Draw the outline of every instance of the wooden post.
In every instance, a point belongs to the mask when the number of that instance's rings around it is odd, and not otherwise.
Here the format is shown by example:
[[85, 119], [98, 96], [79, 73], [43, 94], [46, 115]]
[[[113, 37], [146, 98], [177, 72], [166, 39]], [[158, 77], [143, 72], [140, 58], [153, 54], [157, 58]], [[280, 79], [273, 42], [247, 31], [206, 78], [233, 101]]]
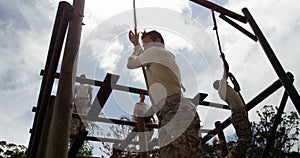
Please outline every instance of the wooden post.
[[144, 115], [143, 114], [142, 110], [138, 110], [140, 111], [137, 111], [138, 116], [137, 119], [137, 126], [139, 138], [140, 151], [141, 151], [139, 155], [140, 155], [141, 158], [147, 158], [148, 156], [147, 152], [148, 148], [147, 144], [146, 129], [145, 118], [140, 116]]
[[300, 98], [299, 94], [291, 81], [285, 71], [268, 42], [260, 29], [254, 20], [247, 8], [243, 8], [242, 11], [244, 14], [246, 18], [246, 19], [254, 32], [257, 38], [265, 52], [265, 53], [274, 69], [283, 85], [290, 98], [299, 114], [300, 114]]
[[50, 96], [48, 105], [47, 106], [47, 110], [46, 108], [44, 123], [42, 128], [43, 128], [41, 135], [41, 140], [40, 140], [37, 152], [37, 157], [45, 157], [45, 156], [47, 149], [48, 140], [49, 132], [48, 134], [51, 125], [53, 113], [53, 109], [55, 100], [55, 96]]
[[112, 158], [118, 158], [120, 154], [120, 150], [116, 148], [118, 146], [115, 144], [113, 144], [113, 153], [111, 157]]
[[228, 155], [228, 148], [226, 142], [225, 136], [223, 131], [224, 127], [223, 129], [222, 125], [220, 121], [216, 121], [218, 122], [215, 122], [216, 129], [218, 136], [219, 140], [219, 144], [221, 148], [221, 154], [220, 156], [224, 157]]
[[69, 25], [68, 35], [67, 37], [64, 55], [62, 63], [61, 74], [59, 81], [57, 95], [55, 102], [53, 114], [53, 121], [51, 125], [49, 136], [49, 144], [47, 152], [46, 157], [52, 158], [56, 157], [67, 158], [68, 154], [68, 144], [71, 122], [72, 107], [73, 93], [74, 89], [77, 66], [77, 59], [80, 43], [81, 34], [85, 0], [73, 0], [73, 10]]
[[[288, 99], [288, 95], [286, 91], [285, 91], [282, 98], [279, 108], [276, 115], [275, 114], [275, 119], [272, 127], [269, 132], [269, 134], [266, 145], [263, 151], [262, 157], [268, 157], [268, 154], [270, 149], [274, 143], [275, 138], [275, 134], [279, 124], [280, 124], [281, 118]], [[290, 79], [293, 83], [294, 79], [294, 78], [290, 78]]]
[[41, 135], [43, 132], [43, 127], [46, 110], [48, 102], [53, 86], [55, 74], [57, 69], [60, 56], [68, 24], [68, 19], [71, 13], [71, 8], [72, 8], [70, 4], [66, 2], [60, 2], [58, 6], [55, 22], [53, 28], [52, 35], [48, 52], [48, 54], [45, 66], [45, 71], [44, 71], [37, 106], [37, 108], [33, 124], [33, 127], [28, 147], [28, 151], [27, 156], [29, 158], [35, 158], [38, 151], [41, 139], [45, 139]]
[[71, 144], [71, 146], [68, 153], [68, 158], [72, 158], [76, 157], [77, 154], [80, 149], [80, 148], [84, 143], [86, 136], [87, 138], [88, 131], [86, 131], [85, 129], [81, 131], [80, 130], [76, 137], [80, 137], [78, 138], [74, 138], [74, 142], [75, 143]]

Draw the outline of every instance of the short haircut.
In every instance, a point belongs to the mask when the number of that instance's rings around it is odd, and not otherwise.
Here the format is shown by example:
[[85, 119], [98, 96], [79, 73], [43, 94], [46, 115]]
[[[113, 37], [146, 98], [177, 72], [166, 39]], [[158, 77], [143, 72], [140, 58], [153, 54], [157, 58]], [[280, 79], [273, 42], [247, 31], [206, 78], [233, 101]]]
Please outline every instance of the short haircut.
[[213, 84], [213, 86], [217, 91], [219, 88], [220, 80], [216, 80]]
[[156, 39], [160, 39], [161, 43], [164, 44], [164, 40], [161, 34], [155, 30], [153, 30], [149, 32], [144, 31], [142, 34], [142, 39], [146, 38], [147, 37], [148, 37], [154, 41], [156, 41]]
[[86, 78], [85, 74], [81, 74], [80, 77], [85, 78]]

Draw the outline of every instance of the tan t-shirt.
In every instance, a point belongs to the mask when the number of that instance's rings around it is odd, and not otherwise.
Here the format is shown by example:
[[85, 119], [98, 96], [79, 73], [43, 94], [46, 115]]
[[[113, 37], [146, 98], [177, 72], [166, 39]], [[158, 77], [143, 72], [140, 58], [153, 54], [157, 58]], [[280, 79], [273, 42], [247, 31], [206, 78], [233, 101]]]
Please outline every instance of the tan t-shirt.
[[160, 47], [151, 47], [146, 50], [138, 57], [142, 65], [146, 67], [146, 75], [149, 88], [149, 94], [150, 92], [151, 99], [155, 104], [159, 101], [166, 98], [168, 96], [181, 93], [181, 80], [180, 71], [178, 65], [176, 64], [175, 57], [172, 53]]
[[145, 117], [145, 115], [147, 112], [149, 108], [149, 107], [146, 103], [142, 102], [139, 102], [135, 104], [134, 111], [137, 112], [133, 115], [138, 116], [137, 113], [140, 109], [142, 112], [142, 116], [139, 117]]
[[219, 88], [218, 92], [221, 98], [222, 99], [227, 102], [230, 108], [233, 109], [240, 109], [244, 108], [244, 105], [242, 100], [238, 93], [230, 86], [229, 86], [227, 81], [224, 78], [220, 80], [219, 84]]
[[87, 100], [90, 96], [89, 95], [92, 90], [92, 87], [88, 85], [82, 84], [77, 85], [75, 86], [76, 92], [76, 98], [87, 98]]

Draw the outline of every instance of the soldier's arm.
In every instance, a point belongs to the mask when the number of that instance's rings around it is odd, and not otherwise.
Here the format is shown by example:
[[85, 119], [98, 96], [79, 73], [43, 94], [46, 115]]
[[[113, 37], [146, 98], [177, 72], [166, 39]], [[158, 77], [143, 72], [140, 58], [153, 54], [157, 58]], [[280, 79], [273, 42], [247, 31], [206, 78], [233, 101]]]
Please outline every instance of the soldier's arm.
[[225, 57], [224, 53], [221, 53], [221, 58], [223, 62], [224, 68], [223, 78], [226, 79], [228, 79], [229, 73], [229, 65], [226, 60]]

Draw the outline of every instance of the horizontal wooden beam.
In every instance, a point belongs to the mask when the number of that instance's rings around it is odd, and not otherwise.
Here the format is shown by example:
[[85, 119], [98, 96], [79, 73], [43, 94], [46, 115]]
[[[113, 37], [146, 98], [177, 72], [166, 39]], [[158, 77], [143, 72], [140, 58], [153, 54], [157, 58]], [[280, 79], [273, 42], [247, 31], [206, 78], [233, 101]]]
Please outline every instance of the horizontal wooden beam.
[[[99, 87], [102, 87], [111, 86], [112, 89], [115, 90], [127, 92], [138, 94], [141, 94], [148, 95], [148, 94], [147, 90], [131, 87], [126, 86], [122, 85], [117, 85], [119, 84], [112, 85], [109, 83], [105, 83], [105, 82], [92, 79], [85, 79], [78, 77], [76, 77], [76, 82], [81, 83], [87, 84]], [[60, 73], [56, 73], [55, 76], [56, 79], [59, 79]], [[43, 76], [44, 74], [44, 70], [41, 70], [40, 75]]]
[[115, 85], [119, 79], [119, 76], [117, 75], [107, 74], [104, 80], [104, 83], [108, 86], [104, 86], [100, 88], [96, 96], [88, 113], [88, 116], [98, 116], [101, 111], [104, 107], [107, 100], [112, 92], [112, 85]]
[[189, 0], [191, 1], [205, 7], [213, 10], [222, 14], [224, 14], [243, 23], [247, 23], [247, 21], [245, 17], [231, 11], [227, 9], [213, 3], [209, 1], [205, 0]]

